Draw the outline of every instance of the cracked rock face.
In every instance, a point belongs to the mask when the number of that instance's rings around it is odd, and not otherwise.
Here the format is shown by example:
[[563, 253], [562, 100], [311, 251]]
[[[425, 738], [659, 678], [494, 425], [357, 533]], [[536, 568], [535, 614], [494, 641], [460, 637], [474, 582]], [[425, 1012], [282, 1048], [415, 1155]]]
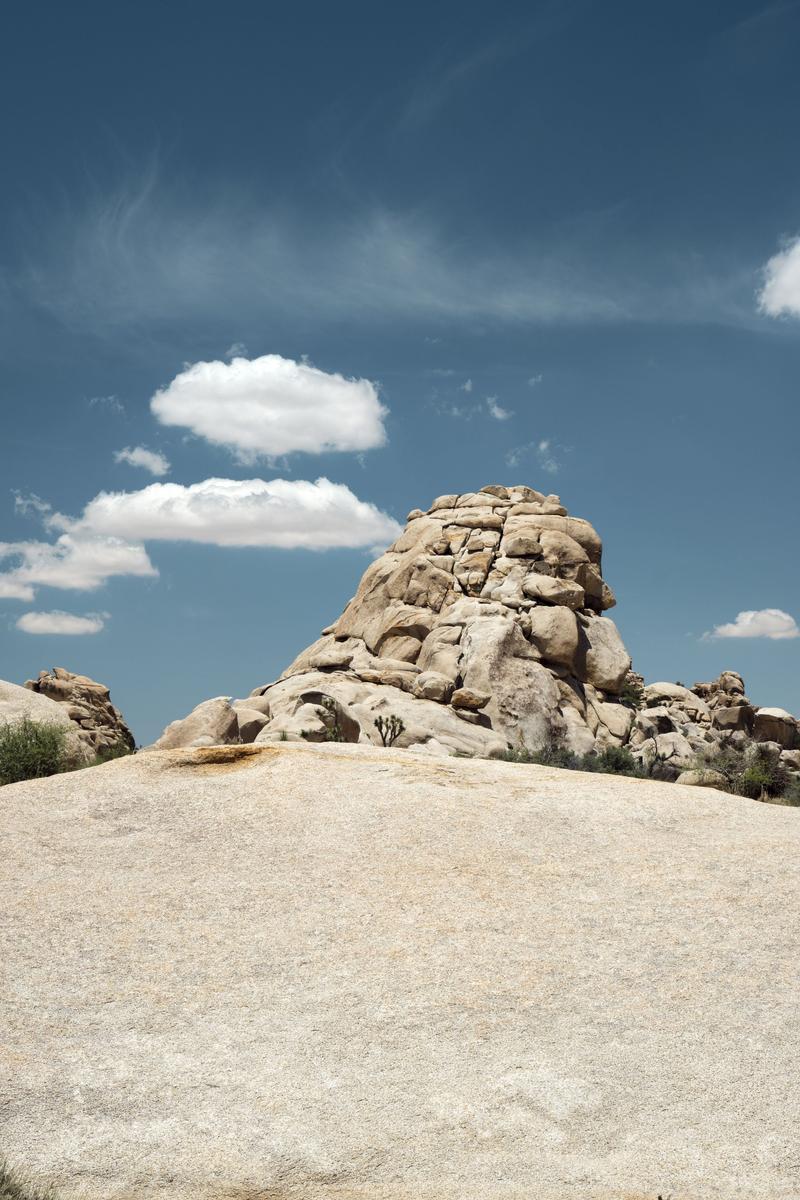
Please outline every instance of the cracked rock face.
[[[631, 663], [614, 622], [603, 615], [616, 601], [601, 572], [602, 542], [588, 521], [569, 515], [558, 499], [529, 488], [492, 485], [477, 492], [438, 497], [426, 512], [414, 509], [400, 538], [367, 569], [352, 601], [318, 641], [301, 653], [276, 682], [256, 688], [249, 698], [229, 705], [239, 724], [238, 739], [262, 743], [291, 740], [344, 740], [382, 744], [375, 720], [394, 715], [405, 725], [395, 745], [423, 747], [434, 753], [499, 755], [509, 748], [536, 751], [552, 739], [580, 753], [626, 743], [633, 715], [618, 699]], [[184, 722], [175, 722], [155, 747], [208, 744], [217, 738], [220, 715], [215, 708], [206, 731], [198, 709]]]
[[75, 674], [61, 667], [55, 667], [52, 672], [41, 671], [37, 679], [25, 681], [25, 688], [60, 704], [72, 723], [81, 742], [93, 754], [123, 746], [132, 751], [134, 747], [134, 739], [119, 710], [112, 704], [108, 687], [83, 675]]

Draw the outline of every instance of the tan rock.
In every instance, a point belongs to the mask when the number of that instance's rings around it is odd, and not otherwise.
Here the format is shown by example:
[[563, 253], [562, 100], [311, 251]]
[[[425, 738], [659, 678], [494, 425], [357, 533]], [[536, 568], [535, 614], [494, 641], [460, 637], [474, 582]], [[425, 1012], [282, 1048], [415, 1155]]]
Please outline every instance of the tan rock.
[[583, 636], [578, 651], [577, 671], [578, 677], [603, 691], [618, 694], [631, 665], [631, 661], [614, 622], [608, 618], [595, 617], [582, 622]]
[[475, 711], [485, 708], [490, 698], [489, 694], [477, 693], [466, 687], [462, 687], [452, 693], [450, 702], [455, 709], [462, 708]]
[[544, 660], [571, 668], [574, 664], [579, 642], [579, 628], [575, 615], [568, 607], [560, 606], [537, 607], [530, 612], [530, 636]]
[[524, 579], [521, 586], [524, 595], [531, 599], [540, 600], [555, 605], [562, 605], [574, 610], [584, 607], [585, 595], [583, 588], [573, 581], [531, 572]]
[[170, 750], [184, 747], [234, 744], [239, 742], [238, 713], [232, 706], [229, 697], [217, 697], [199, 704], [187, 717], [173, 722], [167, 726], [160, 737], [148, 750]]

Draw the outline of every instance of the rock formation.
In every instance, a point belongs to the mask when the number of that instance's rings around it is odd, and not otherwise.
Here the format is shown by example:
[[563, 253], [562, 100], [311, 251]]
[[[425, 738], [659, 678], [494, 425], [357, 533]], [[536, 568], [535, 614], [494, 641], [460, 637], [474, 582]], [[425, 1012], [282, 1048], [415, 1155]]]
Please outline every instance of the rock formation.
[[109, 688], [85, 676], [72, 673], [61, 667], [55, 667], [52, 672], [41, 671], [37, 679], [25, 681], [25, 688], [65, 707], [62, 710], [73, 724], [80, 740], [91, 752], [92, 756], [107, 750], [123, 746], [131, 752], [134, 748], [134, 739], [119, 710], [111, 703]]
[[701, 781], [692, 769], [699, 759], [705, 759], [713, 769], [713, 760], [726, 746], [742, 752], [756, 744], [770, 746], [785, 768], [792, 774], [800, 774], [800, 721], [781, 708], [756, 707], [747, 699], [743, 677], [734, 671], [725, 671], [713, 682], [697, 683], [690, 689], [678, 684], [663, 682], [647, 685], [642, 690], [642, 706], [636, 714], [629, 743], [635, 757], [649, 764], [655, 764], [661, 777], [672, 780], [690, 771], [689, 783], [706, 782], [715, 786], [720, 782], [712, 770], [706, 773], [707, 778]]
[[588, 521], [570, 516], [557, 498], [528, 488], [491, 485], [478, 492], [438, 497], [426, 512], [414, 509], [399, 540], [368, 568], [352, 601], [318, 641], [301, 653], [276, 682], [257, 687], [246, 700], [208, 700], [183, 721], [173, 723], [155, 745], [159, 748], [237, 741], [336, 740], [382, 744], [377, 720], [396, 717], [403, 724], [395, 745], [423, 747], [432, 752], [496, 756], [511, 748], [535, 752], [553, 740], [581, 753], [627, 742], [634, 713], [618, 699], [631, 663], [614, 622], [602, 614], [616, 603], [601, 574], [601, 539]]

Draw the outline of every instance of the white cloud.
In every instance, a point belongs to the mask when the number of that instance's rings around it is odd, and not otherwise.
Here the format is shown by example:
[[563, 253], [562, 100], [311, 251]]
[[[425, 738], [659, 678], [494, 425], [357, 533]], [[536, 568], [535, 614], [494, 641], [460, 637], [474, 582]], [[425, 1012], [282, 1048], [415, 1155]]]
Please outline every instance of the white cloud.
[[14, 509], [16, 514], [23, 516], [29, 516], [34, 515], [38, 517], [43, 517], [52, 511], [52, 506], [35, 493], [24, 494], [18, 491], [14, 491]]
[[37, 635], [85, 635], [96, 634], [103, 629], [107, 614], [90, 614], [80, 616], [57, 610], [46, 612], [28, 612], [20, 616], [16, 623], [16, 628], [25, 633]]
[[89, 398], [88, 403], [90, 407], [95, 407], [100, 408], [118, 415], [124, 415], [125, 411], [124, 403], [115, 395], [109, 395], [107, 396], [97, 396]]
[[746, 610], [739, 613], [733, 622], [715, 626], [711, 632], [702, 635], [706, 638], [725, 639], [752, 638], [763, 638], [773, 640], [782, 640], [800, 637], [800, 629], [792, 616], [780, 609], [768, 608], [760, 610]]
[[514, 415], [512, 411], [504, 408], [499, 404], [497, 396], [489, 396], [486, 400], [487, 409], [492, 417], [497, 420], [502, 421], [508, 420]]
[[0, 574], [0, 600], [5, 600], [10, 599], [17, 600], [30, 601], [34, 599], [35, 595], [35, 591], [32, 585], [15, 578], [12, 574]]
[[171, 465], [164, 455], [141, 446], [131, 448], [127, 447], [114, 453], [114, 460], [118, 463], [124, 462], [134, 467], [138, 467], [146, 470], [155, 476], [162, 476], [169, 473]]
[[337, 373], [327, 373], [305, 362], [298, 362], [273, 354], [249, 360], [198, 362], [187, 367], [151, 399], [151, 410], [163, 425], [186, 427], [207, 441], [232, 449], [242, 462], [251, 463], [261, 457], [271, 458], [297, 451], [320, 453], [327, 451], [363, 451], [384, 445], [386, 438], [383, 420], [386, 411], [381, 405], [375, 385], [367, 379], [349, 379]]
[[473, 382], [471, 378], [469, 378], [460, 386], [460, 390], [461, 390], [468, 394], [472, 392], [473, 388]]
[[[158, 574], [141, 544], [133, 544], [114, 536], [97, 535], [89, 531], [65, 532], [53, 543], [38, 541], [0, 543], [0, 559], [16, 559], [18, 564], [0, 575], [0, 598], [32, 600], [35, 586], [48, 586], [69, 590], [94, 590], [114, 576], [154, 577]], [[65, 519], [57, 516], [47, 522], [55, 526]]]
[[528, 378], [527, 382], [529, 387], [535, 387], [543, 381], [543, 374], [539, 373]]
[[800, 236], [786, 245], [784, 249], [769, 259], [763, 271], [764, 283], [758, 295], [758, 302], [760, 310], [770, 316], [788, 315], [800, 318]]
[[187, 486], [171, 483], [154, 483], [137, 492], [101, 493], [88, 504], [77, 522], [60, 516], [50, 522], [67, 528], [75, 537], [94, 536], [141, 542], [152, 540], [184, 540], [216, 545], [318, 549], [369, 546], [394, 540], [402, 530], [395, 520], [372, 504], [359, 500], [346, 486], [321, 478], [314, 482], [299, 480], [237, 480], [213, 478]]
[[556, 450], [549, 439], [542, 439], [517, 446], [508, 451], [506, 455], [506, 464], [515, 469], [526, 457], [533, 457], [541, 470], [549, 474], [554, 474], [558, 472], [561, 464], [556, 455]]
[[245, 344], [237, 341], [232, 343], [225, 352], [225, 358], [230, 360], [235, 358], [246, 357], [247, 353], [247, 348]]

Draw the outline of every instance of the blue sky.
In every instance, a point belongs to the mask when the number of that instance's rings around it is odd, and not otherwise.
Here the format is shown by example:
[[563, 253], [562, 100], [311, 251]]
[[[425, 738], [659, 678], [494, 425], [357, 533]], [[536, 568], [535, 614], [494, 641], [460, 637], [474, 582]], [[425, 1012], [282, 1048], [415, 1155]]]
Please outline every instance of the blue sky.
[[800, 329], [800, 158], [798, 150], [800, 3], [691, 3], [361, 4], [33, 3], [3, 13], [0, 263], [0, 550], [0, 676], [17, 682], [58, 664], [104, 680], [142, 743], [207, 696], [245, 693], [272, 678], [341, 611], [373, 553], [411, 508], [492, 482], [525, 483], [559, 495], [572, 513], [590, 518], [605, 540], [604, 572], [620, 600], [613, 615], [642, 674], [691, 683], [731, 666], [744, 674], [752, 699], [800, 712], [798, 473]]

